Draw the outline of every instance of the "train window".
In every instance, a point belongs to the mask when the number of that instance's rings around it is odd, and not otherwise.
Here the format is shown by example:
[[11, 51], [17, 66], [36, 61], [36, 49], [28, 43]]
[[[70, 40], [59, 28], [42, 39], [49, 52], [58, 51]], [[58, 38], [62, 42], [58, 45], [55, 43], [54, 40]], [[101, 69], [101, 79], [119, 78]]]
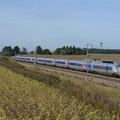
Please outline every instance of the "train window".
[[94, 68], [98, 69], [102, 69], [106, 70], [106, 66], [102, 66], [94, 65]]
[[111, 61], [103, 61], [103, 63], [107, 63], [112, 64], [115, 62]]
[[60, 64], [65, 64], [65, 62], [55, 61], [55, 63]]
[[47, 60], [44, 62], [52, 63], [52, 61], [48, 60]]
[[106, 69], [111, 71], [112, 69], [112, 67], [106, 67], [108, 68]]
[[44, 60], [37, 60], [40, 62], [44, 62]]
[[26, 60], [30, 60], [30, 58], [26, 58]]
[[110, 70], [112, 70], [112, 68], [113, 67], [103, 66], [94, 65], [94, 68], [97, 69]]
[[77, 66], [82, 66], [82, 64], [74, 63], [70, 63], [70, 65]]

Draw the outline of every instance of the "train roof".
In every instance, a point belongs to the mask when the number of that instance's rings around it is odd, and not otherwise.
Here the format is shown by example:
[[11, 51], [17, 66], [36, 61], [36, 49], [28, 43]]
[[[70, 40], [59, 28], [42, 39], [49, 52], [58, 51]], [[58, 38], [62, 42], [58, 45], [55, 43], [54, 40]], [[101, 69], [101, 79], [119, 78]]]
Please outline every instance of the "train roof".
[[55, 59], [55, 61], [68, 61], [68, 59]]
[[44, 59], [46, 58], [39, 57], [36, 59]]
[[[100, 59], [88, 59], [90, 61], [102, 62], [109, 63], [113, 63], [117, 61], [112, 60]], [[86, 59], [82, 61], [86, 61], [88, 60]]]
[[54, 58], [43, 58], [46, 60], [54, 60]]
[[69, 62], [76, 62], [74, 63], [84, 62], [81, 60], [69, 60]]

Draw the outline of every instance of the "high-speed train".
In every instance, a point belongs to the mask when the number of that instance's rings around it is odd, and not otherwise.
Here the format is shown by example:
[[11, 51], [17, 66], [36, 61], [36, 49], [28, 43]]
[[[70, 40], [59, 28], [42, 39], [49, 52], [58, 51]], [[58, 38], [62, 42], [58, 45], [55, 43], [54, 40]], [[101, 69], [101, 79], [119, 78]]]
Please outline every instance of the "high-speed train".
[[30, 62], [40, 64], [49, 65], [59, 67], [67, 68], [77, 70], [83, 71], [87, 71], [88, 70], [89, 72], [108, 75], [115, 76], [119, 76], [120, 78], [120, 61], [109, 60], [99, 59], [92, 59], [78, 60], [62, 59], [49, 58], [33, 57], [17, 56], [16, 57], [15, 55], [14, 60], [19, 61]]

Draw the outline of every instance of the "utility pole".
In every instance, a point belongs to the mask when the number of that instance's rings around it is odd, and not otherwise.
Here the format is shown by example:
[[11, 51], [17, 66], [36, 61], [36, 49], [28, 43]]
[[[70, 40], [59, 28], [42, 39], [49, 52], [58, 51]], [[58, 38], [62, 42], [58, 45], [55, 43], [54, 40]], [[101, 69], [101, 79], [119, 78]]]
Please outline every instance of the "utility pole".
[[37, 67], [37, 51], [35, 54], [34, 63], [35, 67]]
[[90, 49], [88, 47], [91, 45], [93, 49], [93, 44], [87, 44], [87, 55], [86, 54], [87, 62], [87, 66], [86, 64], [87, 70], [87, 81], [89, 81], [89, 71], [88, 67], [89, 61], [89, 53], [88, 49]]

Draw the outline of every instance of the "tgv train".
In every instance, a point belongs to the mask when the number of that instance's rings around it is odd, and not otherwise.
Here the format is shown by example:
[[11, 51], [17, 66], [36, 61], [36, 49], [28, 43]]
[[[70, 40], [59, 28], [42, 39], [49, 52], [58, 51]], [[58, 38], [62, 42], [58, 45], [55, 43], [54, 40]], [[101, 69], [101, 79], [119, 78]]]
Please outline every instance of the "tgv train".
[[49, 65], [59, 67], [67, 68], [77, 70], [83, 71], [87, 71], [88, 70], [89, 72], [101, 74], [116, 76], [119, 76], [120, 78], [120, 61], [107, 60], [99, 59], [87, 59], [80, 61], [82, 60], [76, 60], [62, 59], [48, 58], [32, 57], [19, 56], [15, 56], [14, 59], [14, 60], [19, 61], [30, 62], [40, 64]]

